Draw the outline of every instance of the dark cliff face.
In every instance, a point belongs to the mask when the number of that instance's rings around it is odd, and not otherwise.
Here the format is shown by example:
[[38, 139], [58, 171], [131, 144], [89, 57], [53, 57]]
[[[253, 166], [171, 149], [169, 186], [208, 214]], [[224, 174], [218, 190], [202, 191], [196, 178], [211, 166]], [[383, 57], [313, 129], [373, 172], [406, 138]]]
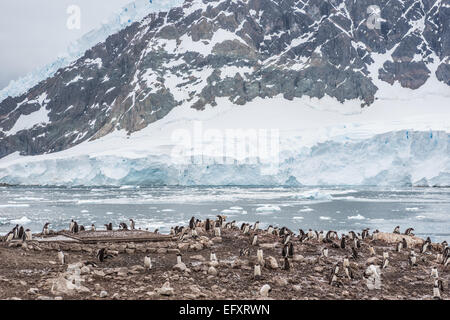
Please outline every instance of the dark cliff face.
[[[19, 97], [7, 99], [0, 103], [0, 158], [15, 151], [31, 155], [63, 150], [86, 140], [104, 136], [116, 128], [134, 132], [164, 117], [175, 107], [185, 102], [200, 111], [208, 104], [215, 106], [217, 97], [226, 97], [235, 103], [243, 105], [257, 97], [265, 98], [282, 94], [285, 99], [306, 96], [321, 98], [327, 95], [341, 101], [359, 98], [362, 107], [371, 106], [378, 90], [368, 69], [374, 62], [373, 54], [391, 52], [390, 57], [377, 67], [379, 79], [391, 84], [397, 81], [404, 87], [416, 89], [422, 86], [434, 71], [438, 80], [450, 86], [450, 2], [442, 0], [324, 0], [301, 1], [288, 0], [208, 1], [195, 0], [166, 12], [151, 15], [116, 34], [86, 52], [84, 56]], [[378, 5], [381, 19], [374, 20], [368, 7]], [[47, 114], [45, 121], [33, 120], [35, 114]], [[30, 125], [16, 125], [26, 118]]]

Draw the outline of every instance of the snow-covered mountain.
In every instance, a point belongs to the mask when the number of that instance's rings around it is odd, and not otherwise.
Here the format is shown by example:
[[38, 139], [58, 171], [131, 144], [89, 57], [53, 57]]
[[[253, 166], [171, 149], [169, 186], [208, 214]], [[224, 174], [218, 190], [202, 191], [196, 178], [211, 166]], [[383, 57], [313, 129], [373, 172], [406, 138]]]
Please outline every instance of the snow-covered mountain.
[[[30, 184], [366, 184], [450, 185], [450, 120], [450, 3], [442, 0], [331, 0], [327, 1], [273, 0], [188, 0], [166, 12], [152, 13], [92, 47], [81, 57], [21, 95], [7, 98], [0, 103], [0, 173], [0, 182]], [[217, 143], [203, 138], [201, 150], [185, 143], [183, 156], [173, 156], [174, 138], [181, 132], [195, 132], [198, 121], [208, 129], [277, 129], [278, 153], [275, 161], [248, 163], [240, 161], [224, 164], [217, 160], [228, 155], [211, 151]], [[192, 161], [201, 154], [202, 161]]]

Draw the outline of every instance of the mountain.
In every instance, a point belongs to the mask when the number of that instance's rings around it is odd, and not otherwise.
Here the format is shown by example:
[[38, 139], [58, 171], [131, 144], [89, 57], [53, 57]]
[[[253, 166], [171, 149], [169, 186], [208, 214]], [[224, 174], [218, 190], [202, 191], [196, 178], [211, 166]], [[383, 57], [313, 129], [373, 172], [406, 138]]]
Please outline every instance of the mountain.
[[[20, 96], [7, 98], [0, 103], [0, 156], [4, 170], [0, 169], [0, 181], [25, 183], [12, 173], [20, 152], [22, 164], [32, 159], [24, 156], [45, 155], [38, 159], [48, 164], [46, 154], [55, 153], [55, 157], [86, 156], [92, 160], [94, 151], [110, 149], [108, 142], [120, 137], [120, 145], [128, 149], [127, 143], [142, 146], [138, 153], [156, 157], [165, 152], [149, 153], [144, 143], [160, 148], [168, 141], [169, 131], [165, 136], [154, 130], [176, 118], [193, 120], [213, 114], [216, 119], [224, 119], [221, 110], [241, 105], [240, 115], [229, 119], [231, 124], [244, 118], [249, 120], [243, 125], [251, 128], [259, 113], [265, 114], [280, 128], [290, 127], [285, 123], [293, 120], [290, 133], [296, 130], [298, 134], [281, 133], [287, 142], [291, 137], [297, 144], [281, 143], [281, 152], [288, 155], [281, 160], [298, 159], [302, 147], [308, 148], [309, 157], [316, 143], [340, 143], [351, 152], [353, 147], [340, 140], [344, 136], [358, 145], [357, 137], [379, 142], [378, 134], [404, 138], [406, 133], [393, 131], [410, 129], [416, 137], [429, 136], [432, 131], [448, 146], [447, 123], [450, 89], [450, 5], [448, 1], [434, 0], [333, 0], [329, 1], [259, 0], [240, 1], [236, 0], [186, 0], [182, 5], [165, 12], [154, 13], [114, 34], [85, 52], [83, 56], [41, 82]], [[90, 171], [98, 183], [132, 183], [199, 184], [195, 178], [182, 180], [179, 175], [169, 172], [182, 170], [176, 167], [161, 171], [148, 158], [135, 169], [148, 178], [110, 179], [101, 171]], [[438, 152], [442, 171], [416, 175], [414, 165], [405, 171], [392, 170], [401, 175], [391, 181], [414, 183], [422, 179], [437, 179], [450, 171], [448, 157]], [[304, 130], [310, 120], [305, 106], [321, 110], [321, 117], [328, 117], [330, 112], [340, 114], [361, 114], [360, 118], [341, 118], [343, 125], [350, 119], [354, 126], [339, 128], [339, 121], [332, 121], [333, 130], [329, 131], [330, 121], [314, 118], [315, 129]], [[332, 183], [326, 179], [310, 180], [298, 173], [291, 175], [285, 172], [296, 170], [288, 164], [280, 178], [254, 179], [259, 184], [293, 182]], [[381, 172], [375, 172], [353, 182], [378, 184]], [[378, 114], [378, 125], [370, 126], [367, 114]], [[50, 177], [44, 174], [35, 182], [44, 183]], [[218, 179], [217, 183], [232, 183], [233, 179]], [[304, 138], [312, 139], [313, 145], [305, 145]], [[158, 159], [166, 166], [171, 167], [167, 160]], [[82, 184], [90, 182], [87, 178], [76, 182]], [[392, 123], [382, 123], [391, 116]], [[253, 112], [256, 105], [265, 106]], [[424, 101], [431, 104], [424, 110]], [[102, 168], [101, 162], [92, 166]]]

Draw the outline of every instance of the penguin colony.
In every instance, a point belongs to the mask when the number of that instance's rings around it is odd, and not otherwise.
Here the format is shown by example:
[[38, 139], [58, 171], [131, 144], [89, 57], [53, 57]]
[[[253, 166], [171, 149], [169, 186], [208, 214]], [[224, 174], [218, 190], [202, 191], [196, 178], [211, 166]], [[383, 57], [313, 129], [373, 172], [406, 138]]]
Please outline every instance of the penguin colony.
[[[314, 244], [317, 249], [317, 261], [325, 263], [329, 269], [329, 275], [322, 280], [332, 287], [342, 287], [353, 281], [368, 278], [368, 274], [359, 272], [356, 266], [367, 263], [361, 259], [361, 253], [379, 260], [379, 266], [372, 262], [369, 267], [374, 270], [378, 267], [382, 270], [388, 270], [393, 267], [390, 261], [390, 254], [394, 253], [402, 258], [410, 269], [417, 267], [425, 262], [424, 256], [434, 255], [436, 264], [432, 266], [428, 275], [430, 279], [430, 295], [435, 299], [442, 299], [442, 294], [445, 289], [445, 283], [440, 276], [448, 271], [450, 256], [450, 249], [446, 241], [439, 244], [432, 244], [431, 239], [427, 238], [419, 248], [409, 244], [405, 237], [389, 250], [379, 252], [375, 251], [374, 236], [378, 230], [371, 234], [367, 228], [358, 233], [352, 231], [339, 236], [337, 232], [332, 230], [326, 232], [309, 230], [305, 232], [301, 229], [296, 233], [286, 227], [270, 226], [264, 230], [259, 228], [259, 221], [253, 224], [244, 223], [238, 226], [235, 221], [226, 222], [226, 217], [219, 214], [215, 220], [207, 219], [203, 221], [192, 217], [187, 226], [178, 226], [171, 228], [170, 234], [179, 241], [190, 239], [198, 239], [200, 234], [205, 234], [211, 237], [221, 237], [224, 231], [233, 231], [247, 239], [248, 245], [236, 251], [238, 259], [250, 258], [254, 260], [252, 271], [254, 281], [261, 282], [262, 286], [260, 290], [261, 296], [268, 297], [272, 291], [270, 285], [262, 283], [270, 277], [270, 269], [277, 267], [270, 266], [264, 252], [264, 247], [260, 247], [261, 241], [264, 237], [269, 237], [277, 242], [280, 249], [279, 256], [275, 258], [281, 262], [278, 268], [287, 274], [291, 272], [293, 268], [299, 268], [296, 264], [296, 249], [307, 244]], [[24, 230], [23, 226], [16, 225], [2, 240], [8, 242], [16, 240], [32, 241], [33, 237], [29, 229]], [[96, 266], [113, 259], [117, 256], [102, 247], [95, 252], [97, 263], [87, 261], [91, 265]], [[209, 256], [209, 267], [208, 274], [212, 275], [217, 274], [217, 269], [220, 265], [220, 258], [216, 252], [211, 250]], [[158, 264], [155, 257], [146, 254], [142, 261], [143, 266], [147, 272], [151, 272]], [[85, 227], [71, 219], [68, 230], [72, 233], [77, 233], [86, 231]], [[128, 225], [123, 222], [119, 224], [119, 230], [135, 230], [135, 221], [131, 218]], [[59, 249], [56, 259], [60, 265], [67, 264], [67, 258], [65, 253]], [[48, 236], [55, 233], [50, 229], [50, 223], [45, 223], [40, 236]], [[178, 253], [176, 259], [176, 265], [181, 269], [186, 268], [186, 264], [182, 260], [182, 255]], [[341, 261], [336, 263], [330, 260], [334, 252], [339, 252], [343, 257]], [[407, 228], [403, 235], [412, 237], [414, 228]], [[104, 225], [106, 230], [113, 230], [112, 222]], [[394, 229], [393, 234], [402, 235], [398, 226]], [[90, 230], [95, 232], [96, 226], [92, 225]], [[158, 229], [153, 232], [158, 233]]]

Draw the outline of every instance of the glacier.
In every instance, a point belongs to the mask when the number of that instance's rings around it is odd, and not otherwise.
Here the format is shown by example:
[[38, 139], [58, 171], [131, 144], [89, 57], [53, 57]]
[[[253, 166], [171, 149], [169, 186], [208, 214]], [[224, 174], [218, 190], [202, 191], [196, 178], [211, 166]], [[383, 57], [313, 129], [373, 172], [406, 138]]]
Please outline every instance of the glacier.
[[23, 77], [16, 80], [12, 80], [8, 85], [0, 91], [0, 102], [7, 98], [8, 96], [15, 97], [19, 96], [27, 91], [42, 81], [54, 75], [58, 69], [65, 67], [82, 56], [87, 50], [104, 41], [109, 36], [116, 33], [135, 22], [141, 21], [144, 17], [153, 12], [163, 11], [182, 4], [183, 0], [136, 0], [124, 6], [101, 24], [101, 26], [89, 32], [73, 43], [68, 47], [66, 52], [62, 54], [54, 61], [44, 66], [40, 67]]
[[[243, 106], [236, 105], [225, 98], [217, 99], [218, 105], [199, 111], [184, 105], [175, 108], [165, 117], [139, 131], [129, 134], [123, 130], [117, 130], [99, 139], [84, 142], [64, 151], [34, 156], [23, 156], [15, 153], [0, 159], [0, 183], [27, 185], [97, 186], [102, 185], [118, 186], [123, 185], [179, 185], [183, 186], [208, 185], [314, 186], [319, 185], [431, 186], [450, 186], [450, 122], [449, 97], [442, 91], [435, 95], [409, 89], [391, 88], [397, 92], [396, 100], [380, 97], [371, 108], [361, 109], [352, 101], [342, 104], [329, 97], [320, 99], [306, 97], [286, 100], [281, 96], [268, 99], [257, 99]], [[239, 158], [224, 152], [219, 135], [232, 129], [244, 132], [259, 132], [264, 129], [278, 132], [268, 142], [277, 142], [276, 153], [263, 155], [248, 153]], [[253, 141], [245, 134], [235, 141], [244, 140], [248, 147]]]

